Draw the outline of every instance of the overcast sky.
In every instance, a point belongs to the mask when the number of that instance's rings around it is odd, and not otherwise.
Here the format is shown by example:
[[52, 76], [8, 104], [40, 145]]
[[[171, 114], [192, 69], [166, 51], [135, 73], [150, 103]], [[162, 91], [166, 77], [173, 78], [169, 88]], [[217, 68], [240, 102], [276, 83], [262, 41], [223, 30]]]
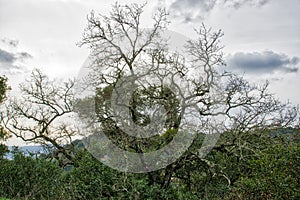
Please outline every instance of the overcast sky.
[[[300, 104], [300, 21], [300, 0], [150, 0], [147, 5], [143, 23], [146, 27], [149, 23], [149, 17], [157, 7], [165, 6], [169, 12], [171, 22], [169, 29], [185, 35], [191, 38], [195, 35], [193, 29], [199, 27], [202, 22], [207, 26], [216, 30], [222, 29], [225, 33], [221, 43], [225, 45], [224, 52], [229, 69], [242, 74], [248, 79], [256, 82], [267, 79], [271, 81], [271, 90], [283, 100], [289, 100], [296, 104]], [[114, 2], [105, 0], [0, 0], [0, 74], [8, 77], [13, 88], [34, 68], [39, 68], [52, 77], [64, 78], [77, 76], [80, 68], [89, 54], [89, 50], [85, 47], [79, 48], [76, 44], [80, 39], [87, 22], [86, 17], [92, 9], [106, 15]], [[139, 1], [119, 0], [120, 4]]]

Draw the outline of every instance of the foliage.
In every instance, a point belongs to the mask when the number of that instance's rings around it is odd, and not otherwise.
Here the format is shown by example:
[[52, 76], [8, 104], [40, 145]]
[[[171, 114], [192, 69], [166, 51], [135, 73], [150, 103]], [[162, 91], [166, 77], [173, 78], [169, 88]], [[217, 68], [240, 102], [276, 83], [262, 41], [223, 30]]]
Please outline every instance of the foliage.
[[36, 157], [25, 157], [16, 147], [13, 151], [14, 160], [1, 159], [0, 182], [0, 194], [2, 197], [13, 198], [38, 199], [49, 199], [54, 198], [59, 190], [59, 177], [62, 171], [59, 167], [57, 163], [52, 163], [47, 160]]
[[85, 151], [79, 152], [74, 161], [74, 167], [69, 171], [65, 173], [62, 177], [64, 184], [65, 192], [70, 195], [70, 199], [93, 199], [108, 198], [109, 196], [113, 196], [113, 186], [116, 182], [115, 175], [110, 168], [107, 168]]
[[[283, 134], [275, 139], [271, 134], [274, 130], [264, 131], [271, 135], [262, 139], [257, 145], [261, 147], [259, 152], [250, 154], [242, 159], [231, 153], [214, 150], [204, 159], [190, 159], [179, 169], [175, 171], [168, 188], [163, 188], [161, 184], [153, 183], [147, 174], [140, 174], [122, 173], [105, 166], [84, 149], [80, 148], [74, 157], [74, 165], [70, 168], [61, 168], [56, 161], [45, 156], [39, 157], [34, 155], [27, 157], [20, 153], [17, 149], [13, 150], [14, 160], [1, 159], [0, 182], [0, 195], [7, 198], [34, 199], [221, 199], [298, 199], [300, 194], [298, 177], [299, 167], [299, 143], [290, 141], [288, 135]], [[163, 176], [162, 170], [152, 175]], [[299, 134], [299, 130], [294, 130], [293, 134]], [[262, 145], [268, 141], [269, 146]], [[222, 142], [227, 138], [221, 138]]]
[[7, 85], [7, 78], [5, 77], [0, 76], [0, 103], [1, 103], [5, 100], [6, 96], [6, 92], [9, 88]]
[[300, 186], [299, 179], [299, 173], [300, 167], [299, 163], [300, 159], [300, 145], [298, 142], [297, 144], [291, 145], [292, 144], [286, 145], [280, 144], [267, 149], [258, 155], [258, 157], [254, 157], [247, 161], [246, 165], [248, 173], [239, 178], [233, 190], [235, 195], [243, 198], [258, 199], [300, 199], [300, 194], [299, 190]]
[[[0, 75], [0, 104], [2, 104], [6, 99], [6, 91], [10, 89], [7, 84], [7, 78], [5, 77], [1, 77]], [[7, 130], [6, 132], [1, 123], [0, 126], [0, 141], [4, 139], [4, 140], [7, 139], [8, 135]], [[8, 154], [8, 150], [7, 146], [1, 143], [0, 144], [0, 160], [7, 152]], [[1, 116], [0, 118], [1, 120]]]

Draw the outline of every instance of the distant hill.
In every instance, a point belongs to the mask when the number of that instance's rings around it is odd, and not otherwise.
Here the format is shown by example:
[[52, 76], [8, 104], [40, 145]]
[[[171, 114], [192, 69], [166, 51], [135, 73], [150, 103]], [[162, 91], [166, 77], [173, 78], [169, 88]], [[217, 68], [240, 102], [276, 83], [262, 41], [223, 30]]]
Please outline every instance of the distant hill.
[[[300, 129], [298, 128], [293, 128], [287, 127], [289, 128], [280, 128], [271, 130], [267, 130], [268, 134], [269, 132], [270, 137], [282, 137], [282, 136], [294, 142], [300, 142]], [[45, 146], [39, 145], [32, 145], [28, 146], [19, 146], [18, 149], [26, 155], [35, 154], [33, 155], [45, 154], [50, 153], [49, 148], [48, 150]], [[75, 150], [77, 150], [85, 148], [83, 143], [82, 140], [78, 139], [76, 140], [75, 140], [71, 143], [75, 146]], [[6, 154], [5, 158], [10, 159], [12, 159], [12, 154], [11, 152], [7, 154]], [[9, 151], [12, 151], [14, 147], [13, 146], [9, 146]], [[54, 152], [56, 151], [54, 148]]]
[[[33, 154], [36, 155], [42, 154], [46, 154], [50, 153], [50, 151], [49, 147], [47, 147], [40, 145], [30, 145], [26, 146], [17, 146], [18, 149], [26, 155], [28, 156]], [[84, 148], [84, 145], [82, 141], [80, 140], [75, 140], [72, 142], [75, 147], [75, 149], [80, 149]], [[10, 152], [6, 154], [5, 158], [10, 159], [12, 159], [13, 154], [11, 152], [14, 148], [14, 146], [8, 146], [8, 148]], [[55, 150], [57, 149], [53, 148], [53, 152], [57, 151]], [[68, 146], [67, 144], [66, 147]]]
[[[20, 151], [24, 153], [24, 155], [36, 154], [37, 155], [39, 154], [46, 153], [48, 152], [46, 148], [44, 146], [38, 145], [33, 145], [29, 146], [21, 146], [17, 147]], [[12, 155], [13, 156], [11, 152], [8, 152], [10, 153], [6, 154], [5, 158], [10, 159], [12, 159]], [[10, 146], [8, 147], [9, 151], [12, 151], [14, 148], [14, 146]]]

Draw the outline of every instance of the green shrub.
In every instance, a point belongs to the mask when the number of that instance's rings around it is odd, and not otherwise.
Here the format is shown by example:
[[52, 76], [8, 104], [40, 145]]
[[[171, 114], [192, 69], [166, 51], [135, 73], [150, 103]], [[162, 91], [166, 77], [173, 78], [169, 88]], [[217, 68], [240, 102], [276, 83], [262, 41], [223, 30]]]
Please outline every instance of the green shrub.
[[59, 188], [59, 177], [62, 171], [56, 163], [53, 163], [41, 158], [24, 156], [22, 153], [17, 150], [13, 151], [14, 158], [13, 160], [1, 159], [0, 162], [0, 196], [8, 198], [15, 198], [38, 199], [48, 199], [56, 197], [56, 189]]
[[299, 143], [292, 145], [279, 145], [273, 148], [269, 148], [264, 152], [261, 153], [258, 158], [254, 158], [248, 161], [249, 173], [241, 177], [237, 182], [234, 189], [232, 196], [239, 196], [244, 199], [300, 199], [300, 187], [299, 178], [300, 164], [299, 166], [300, 158], [300, 148]]

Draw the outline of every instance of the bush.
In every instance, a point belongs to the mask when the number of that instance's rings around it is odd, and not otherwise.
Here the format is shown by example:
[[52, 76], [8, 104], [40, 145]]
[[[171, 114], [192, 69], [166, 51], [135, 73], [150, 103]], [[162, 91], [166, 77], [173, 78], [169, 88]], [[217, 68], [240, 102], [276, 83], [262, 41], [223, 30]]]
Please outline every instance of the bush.
[[57, 164], [48, 161], [37, 157], [26, 157], [16, 149], [13, 152], [14, 160], [0, 159], [0, 196], [8, 198], [14, 198], [37, 199], [50, 199], [55, 197], [58, 189], [60, 185], [59, 181], [59, 177], [62, 171]]
[[299, 190], [300, 186], [299, 179], [300, 164], [299, 166], [300, 156], [299, 158], [300, 152], [299, 143], [294, 144], [286, 145], [279, 145], [273, 148], [269, 148], [264, 152], [261, 153], [258, 158], [254, 158], [248, 161], [249, 174], [246, 174], [240, 178], [237, 182], [235, 186], [234, 191], [231, 195], [236, 197], [238, 196], [243, 199], [300, 199], [300, 192]]

